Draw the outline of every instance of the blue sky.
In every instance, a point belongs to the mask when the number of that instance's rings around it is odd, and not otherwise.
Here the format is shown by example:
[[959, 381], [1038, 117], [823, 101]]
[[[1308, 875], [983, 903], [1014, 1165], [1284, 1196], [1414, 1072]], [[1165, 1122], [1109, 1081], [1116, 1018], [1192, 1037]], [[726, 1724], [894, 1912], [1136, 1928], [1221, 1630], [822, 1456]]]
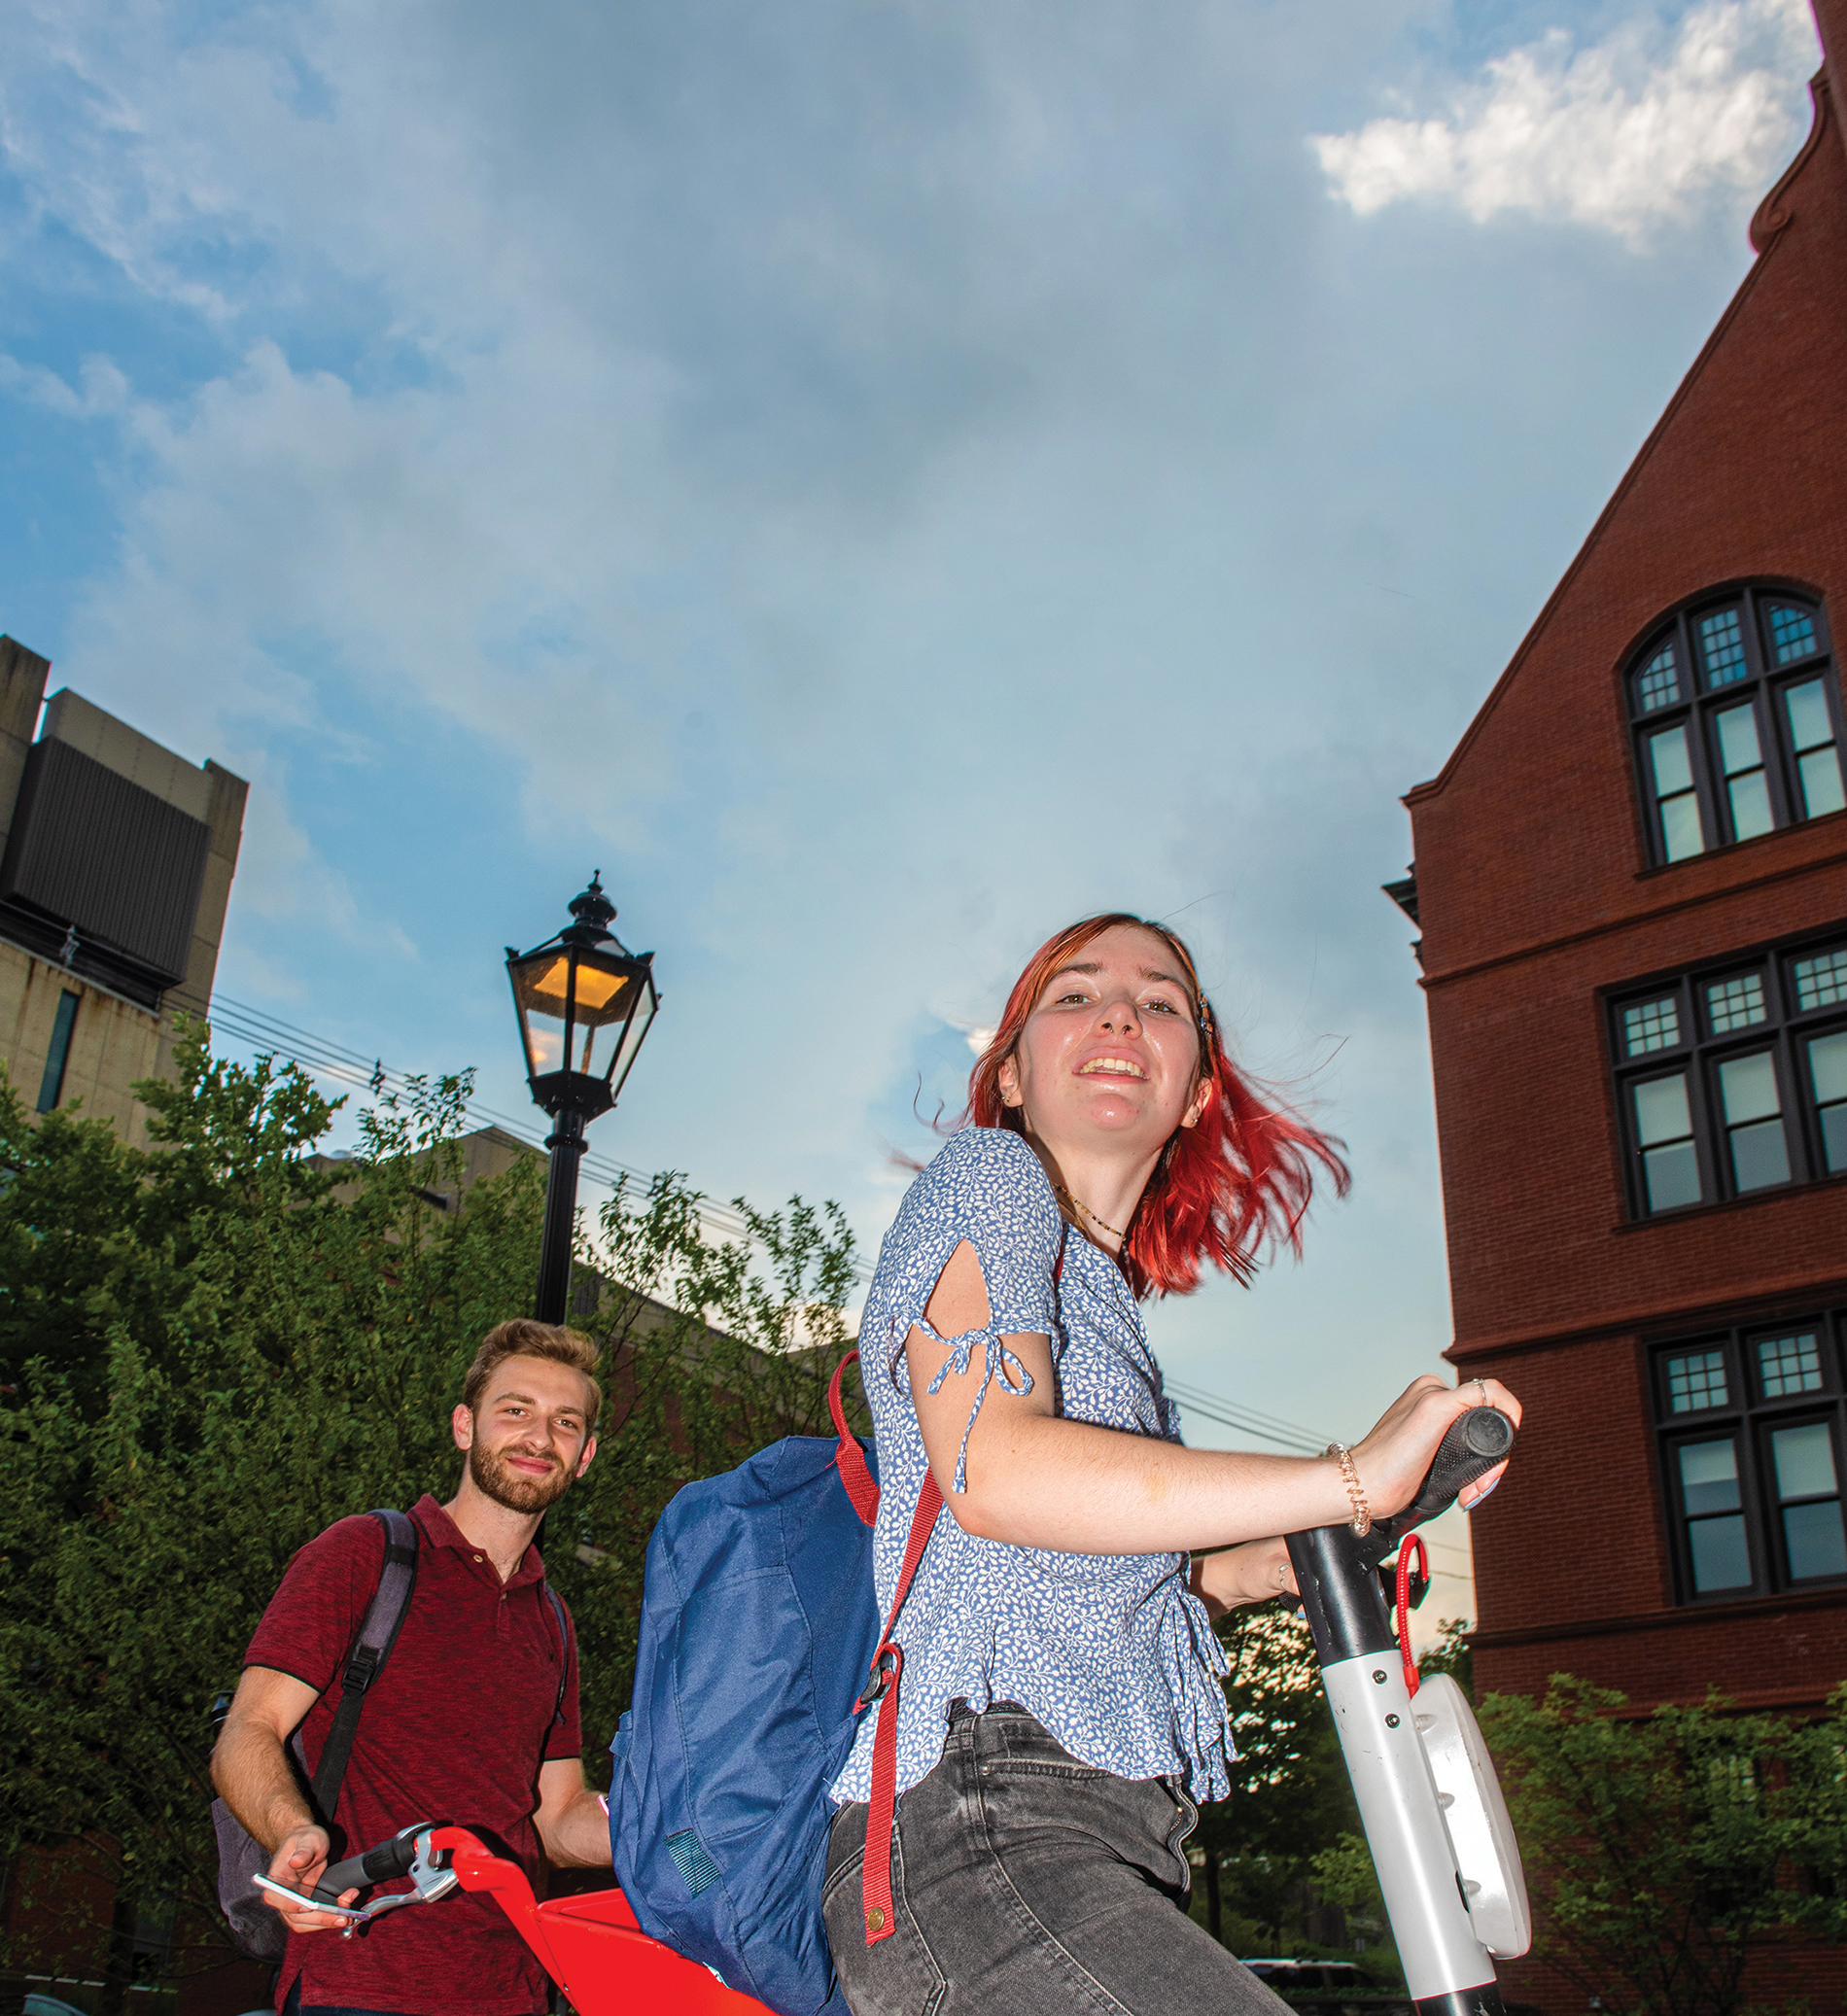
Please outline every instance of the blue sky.
[[1187, 932], [1248, 1063], [1307, 1098], [1351, 1146], [1354, 1197], [1316, 1214], [1305, 1265], [1154, 1309], [1150, 1328], [1175, 1374], [1328, 1435], [1354, 1436], [1449, 1337], [1423, 1013], [1405, 921], [1377, 891], [1409, 858], [1402, 791], [1439, 769], [1747, 267], [1746, 218], [1805, 133], [1815, 33], [1801, 0], [1668, 5], [1238, 0], [788, 0], [784, 6], [183, 5], [18, 0], [0, 26], [0, 627], [54, 659], [54, 677], [176, 748], [251, 778], [251, 810], [219, 984], [226, 992], [407, 1071], [475, 1065], [491, 1103], [524, 1109], [500, 949], [538, 941], [600, 866], [629, 944], [655, 951], [666, 1005], [599, 1149], [726, 1195], [838, 1197], [873, 1247], [903, 1185], [887, 1150], [928, 1151], [912, 1101], [950, 1096], [1024, 956], [1061, 921], [1101, 906], [1167, 916]]

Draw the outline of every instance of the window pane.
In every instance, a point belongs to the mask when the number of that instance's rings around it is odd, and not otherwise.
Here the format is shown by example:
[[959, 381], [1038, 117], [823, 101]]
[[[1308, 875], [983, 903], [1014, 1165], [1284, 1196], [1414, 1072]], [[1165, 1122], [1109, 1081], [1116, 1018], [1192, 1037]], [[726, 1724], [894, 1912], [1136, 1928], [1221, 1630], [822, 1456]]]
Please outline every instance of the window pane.
[[1637, 701], [1642, 712], [1649, 712], [1677, 702], [1681, 696], [1675, 648], [1671, 640], [1649, 660], [1637, 678]]
[[1786, 1140], [1780, 1119], [1735, 1129], [1729, 1138], [1735, 1187], [1742, 1193], [1788, 1182], [1791, 1173]]
[[1671, 1411], [1676, 1413], [1725, 1406], [1729, 1398], [1723, 1352], [1715, 1350], [1673, 1357], [1666, 1361]]
[[1673, 862], [1698, 855], [1704, 851], [1704, 837], [1695, 794], [1690, 791], [1675, 798], [1663, 801], [1659, 808], [1662, 828], [1663, 850], [1666, 861]]
[[1833, 733], [1828, 711], [1823, 685], [1821, 679], [1812, 679], [1787, 689], [1785, 696], [1791, 726], [1794, 747], [1798, 752], [1833, 742]]
[[1688, 1527], [1695, 1590], [1698, 1594], [1750, 1586], [1752, 1581], [1748, 1548], [1743, 1518], [1737, 1515], [1691, 1521]]
[[1847, 1102], [1825, 1109], [1821, 1116], [1825, 1157], [1828, 1169], [1831, 1174], [1847, 1170]]
[[1847, 1542], [1843, 1541], [1841, 1508], [1837, 1499], [1785, 1508], [1783, 1517], [1792, 1581], [1847, 1574]]
[[1756, 1347], [1764, 1398], [1771, 1399], [1821, 1388], [1823, 1380], [1816, 1334], [1808, 1333], [1759, 1341]]
[[1803, 1011], [1847, 1000], [1847, 948], [1796, 959], [1792, 966], [1799, 1009]]
[[1771, 1438], [1778, 1497], [1782, 1500], [1830, 1495], [1838, 1490], [1830, 1431], [1826, 1422], [1814, 1422], [1775, 1432]]
[[1807, 1046], [1814, 1093], [1818, 1103], [1825, 1104], [1847, 1098], [1847, 1031], [1841, 1031], [1812, 1039]]
[[1719, 1073], [1725, 1120], [1728, 1127], [1780, 1114], [1780, 1099], [1776, 1080], [1773, 1054], [1768, 1051], [1726, 1060], [1720, 1065]]
[[1665, 799], [1693, 788], [1687, 734], [1683, 725], [1650, 735], [1648, 744], [1657, 798]]
[[1716, 687], [1725, 685], [1747, 676], [1747, 669], [1738, 609], [1733, 606], [1700, 619], [1697, 625], [1709, 686]]
[[1653, 1213], [1699, 1202], [1702, 1197], [1695, 1148], [1690, 1141], [1672, 1146], [1647, 1150], [1643, 1157], [1648, 1208]]
[[1772, 605], [1768, 611], [1772, 647], [1777, 664], [1786, 664], [1814, 653], [1818, 645], [1813, 618], [1807, 610], [1786, 605]]
[[1685, 1074], [1651, 1080], [1634, 1086], [1634, 1095], [1639, 1140], [1645, 1146], [1690, 1135], [1691, 1126]]
[[1727, 790], [1734, 840], [1743, 841], [1772, 831], [1774, 823], [1766, 781], [1760, 769], [1734, 778], [1728, 781]]
[[1847, 807], [1847, 793], [1843, 792], [1841, 773], [1837, 752], [1832, 746], [1808, 751], [1797, 759], [1806, 817], [1818, 817]]
[[1656, 1000], [1625, 1007], [1622, 1012], [1625, 1054], [1630, 1058], [1677, 1046], [1680, 1040], [1677, 998], [1671, 995]]
[[1762, 763], [1754, 707], [1747, 705], [1725, 710], [1715, 717], [1719, 737], [1724, 771], [1728, 776], [1758, 768]]
[[1737, 1510], [1740, 1503], [1735, 1442], [1728, 1437], [1719, 1440], [1681, 1444], [1678, 1455], [1684, 1501], [1688, 1514], [1694, 1515]]
[[1710, 985], [1705, 991], [1712, 1032], [1718, 1035], [1763, 1022], [1767, 1016], [1761, 974], [1752, 973]]

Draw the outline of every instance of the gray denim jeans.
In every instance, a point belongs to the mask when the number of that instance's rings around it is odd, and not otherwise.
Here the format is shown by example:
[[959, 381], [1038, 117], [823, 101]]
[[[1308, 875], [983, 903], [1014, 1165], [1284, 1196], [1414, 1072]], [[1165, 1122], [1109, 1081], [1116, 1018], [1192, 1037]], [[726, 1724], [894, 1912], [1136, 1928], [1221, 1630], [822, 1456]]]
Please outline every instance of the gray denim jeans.
[[1128, 1780], [1080, 1763], [1017, 1704], [998, 1703], [978, 1717], [957, 1703], [939, 1765], [898, 1800], [891, 1867], [895, 1929], [870, 1949], [865, 1943], [860, 1891], [868, 1810], [865, 1804], [844, 1806], [832, 1822], [822, 1901], [831, 1952], [853, 2016], [1052, 2016], [1079, 2010], [1122, 2016], [1280, 2016], [1286, 2005], [1184, 1913], [1191, 1876], [1183, 1849], [1198, 1810], [1168, 1780]]

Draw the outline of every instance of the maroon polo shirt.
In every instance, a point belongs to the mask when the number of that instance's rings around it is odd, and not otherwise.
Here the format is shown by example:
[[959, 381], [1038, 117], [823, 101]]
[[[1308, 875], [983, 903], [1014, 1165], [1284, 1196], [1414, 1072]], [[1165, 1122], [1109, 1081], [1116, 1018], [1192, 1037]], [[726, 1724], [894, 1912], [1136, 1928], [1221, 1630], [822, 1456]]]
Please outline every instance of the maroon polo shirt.
[[[575, 1631], [562, 1644], [536, 1546], [505, 1585], [487, 1555], [468, 1541], [436, 1501], [427, 1493], [411, 1511], [420, 1535], [415, 1588], [395, 1648], [367, 1695], [334, 1815], [334, 1859], [374, 1846], [415, 1820], [448, 1822], [482, 1828], [534, 1874], [542, 1857], [533, 1823], [540, 1761], [581, 1755]], [[493, 1898], [457, 1891], [436, 1901], [390, 1912], [347, 1939], [334, 1930], [291, 1935], [278, 1986], [278, 2009], [299, 1974], [302, 2004], [347, 2005], [417, 2016], [534, 2016], [547, 2004], [546, 1976]], [[308, 1769], [315, 1770], [339, 1698], [340, 1667], [379, 1581], [385, 1543], [383, 1523], [364, 1513], [339, 1521], [296, 1553], [247, 1649], [246, 1663], [288, 1673], [321, 1692], [301, 1727]], [[380, 1887], [384, 1891], [410, 1889], [407, 1878]]]

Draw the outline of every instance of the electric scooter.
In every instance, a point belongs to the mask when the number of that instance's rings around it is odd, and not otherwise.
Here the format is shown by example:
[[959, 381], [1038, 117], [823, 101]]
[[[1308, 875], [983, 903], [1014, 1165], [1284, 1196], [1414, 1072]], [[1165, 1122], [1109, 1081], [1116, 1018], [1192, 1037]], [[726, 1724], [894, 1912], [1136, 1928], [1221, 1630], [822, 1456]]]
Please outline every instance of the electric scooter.
[[[1448, 1432], [1413, 1504], [1359, 1538], [1344, 1524], [1290, 1535], [1287, 1544], [1411, 1993], [1421, 2016], [1504, 2016], [1492, 1960], [1518, 1957], [1530, 1944], [1530, 1921], [1517, 1850], [1490, 1761], [1462, 1690], [1445, 1675], [1418, 1681], [1403, 1627], [1414, 1529], [1448, 1506], [1461, 1488], [1504, 1460], [1514, 1441], [1514, 1424], [1496, 1409], [1481, 1407], [1460, 1417]], [[316, 1906], [345, 1921], [348, 1934], [385, 1912], [440, 1898], [458, 1888], [491, 1894], [581, 2016], [774, 2016], [761, 2002], [727, 1988], [714, 1972], [644, 1933], [619, 1889], [539, 1903], [523, 1871], [466, 1828], [419, 1821], [386, 1841], [327, 1870], [313, 1894]], [[341, 1893], [408, 1876], [413, 1887], [351, 1909], [337, 1905]], [[1386, 1605], [1380, 1563], [1400, 1547], [1398, 1635]]]
[[[1489, 1406], [1460, 1415], [1446, 1435], [1412, 1505], [1359, 1537], [1345, 1524], [1287, 1536], [1291, 1561], [1409, 1989], [1420, 2016], [1504, 2016], [1493, 1960], [1518, 1958], [1531, 1946], [1531, 1918], [1517, 1846], [1493, 1768], [1466, 1695], [1446, 1674], [1420, 1680], [1408, 1642], [1412, 1557], [1423, 1558], [1414, 1529], [1446, 1508], [1464, 1486], [1505, 1461], [1516, 1433], [1511, 1418]], [[1396, 1584], [1396, 1620], [1385, 1599], [1387, 1579]], [[1380, 1568], [1395, 1548], [1400, 1556], [1396, 1572]]]

